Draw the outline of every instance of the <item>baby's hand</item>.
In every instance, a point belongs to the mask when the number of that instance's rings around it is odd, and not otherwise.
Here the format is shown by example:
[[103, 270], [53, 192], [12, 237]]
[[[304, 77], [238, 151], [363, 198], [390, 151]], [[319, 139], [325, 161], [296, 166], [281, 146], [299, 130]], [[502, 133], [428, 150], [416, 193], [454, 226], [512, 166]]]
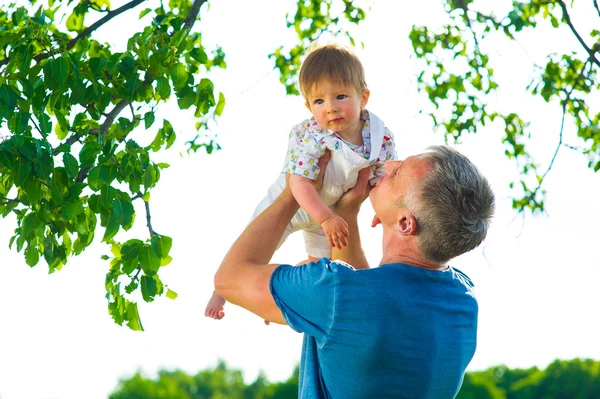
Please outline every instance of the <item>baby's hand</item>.
[[344, 219], [338, 215], [332, 214], [331, 216], [321, 223], [321, 225], [330, 245], [330, 246], [339, 248], [340, 250], [343, 246], [347, 246], [347, 242], [346, 238], [349, 234], [348, 225]]

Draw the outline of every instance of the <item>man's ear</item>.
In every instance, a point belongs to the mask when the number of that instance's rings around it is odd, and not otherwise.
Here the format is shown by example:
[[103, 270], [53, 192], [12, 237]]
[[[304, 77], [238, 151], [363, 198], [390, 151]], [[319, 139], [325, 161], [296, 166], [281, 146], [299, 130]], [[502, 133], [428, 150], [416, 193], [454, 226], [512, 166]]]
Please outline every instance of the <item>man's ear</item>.
[[370, 95], [370, 90], [367, 89], [363, 91], [361, 98], [361, 103], [360, 108], [361, 110], [365, 108], [368, 102]]
[[412, 213], [406, 212], [406, 213], [402, 212], [400, 216], [394, 229], [404, 235], [415, 235], [417, 231], [417, 222], [415, 218]]

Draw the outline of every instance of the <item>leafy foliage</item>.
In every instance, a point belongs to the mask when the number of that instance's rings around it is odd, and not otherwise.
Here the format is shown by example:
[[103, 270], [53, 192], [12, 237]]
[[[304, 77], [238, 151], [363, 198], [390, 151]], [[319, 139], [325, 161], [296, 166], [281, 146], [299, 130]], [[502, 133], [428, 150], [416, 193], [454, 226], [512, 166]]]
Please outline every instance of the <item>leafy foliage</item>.
[[[575, 359], [571, 360], [555, 360], [544, 371], [534, 367], [527, 369], [511, 369], [505, 366], [495, 366], [483, 371], [467, 372], [456, 399], [594, 399], [600, 397], [600, 362], [589, 359]], [[111, 394], [110, 399], [145, 399], [178, 398], [182, 399], [217, 398], [270, 399], [289, 399], [298, 397], [298, 379], [299, 371], [297, 367], [289, 379], [283, 382], [270, 383], [261, 373], [254, 382], [245, 385], [241, 370], [228, 368], [224, 362], [220, 362], [214, 369], [202, 370], [192, 377], [181, 371], [160, 371], [155, 379], [145, 378], [139, 372], [127, 379], [122, 379], [115, 391]]]
[[[589, 167], [596, 171], [600, 170], [600, 110], [592, 111], [590, 104], [600, 90], [597, 71], [600, 66], [600, 32], [594, 28], [584, 33], [573, 24], [570, 15], [576, 4], [557, 0], [514, 1], [511, 8], [502, 16], [480, 10], [484, 3], [476, 3], [471, 0], [446, 0], [442, 2], [449, 18], [448, 23], [440, 27], [414, 26], [410, 34], [415, 56], [421, 61], [422, 71], [418, 77], [418, 89], [426, 94], [434, 108], [429, 114], [435, 127], [444, 133], [447, 141], [458, 142], [463, 134], [478, 133], [484, 125], [494, 122], [504, 125], [505, 156], [516, 161], [520, 170], [520, 181], [510, 184], [514, 191], [513, 208], [521, 212], [527, 210], [533, 213], [543, 211], [545, 191], [540, 188], [561, 146], [574, 149], [589, 157]], [[503, 36], [508, 40], [516, 40], [541, 23], [572, 32], [581, 46], [577, 52], [548, 54], [546, 66], [535, 66], [534, 76], [526, 89], [532, 96], [540, 96], [544, 101], [559, 103], [564, 117], [558, 131], [558, 145], [549, 166], [543, 173], [530, 154], [525, 140], [530, 136], [529, 123], [515, 111], [504, 114], [494, 110], [485, 100], [499, 89], [489, 57], [485, 51], [487, 36]], [[585, 146], [576, 147], [563, 142], [564, 119], [571, 120]], [[597, 14], [588, 17], [600, 19], [600, 9], [594, 0], [591, 5]]]
[[281, 83], [285, 86], [287, 95], [300, 95], [297, 85], [297, 77], [302, 56], [310, 43], [327, 35], [337, 36], [345, 35], [353, 46], [356, 42], [346, 28], [348, 23], [359, 24], [366, 16], [365, 9], [355, 6], [360, 2], [349, 0], [298, 0], [296, 12], [293, 17], [287, 16], [287, 27], [293, 27], [299, 39], [299, 44], [287, 50], [282, 46], [269, 56], [275, 60], [275, 68], [279, 70]]
[[[62, 268], [70, 256], [80, 254], [91, 245], [100, 228], [101, 241], [110, 245], [112, 256], [102, 256], [110, 264], [105, 281], [109, 313], [118, 325], [126, 324], [133, 330], [143, 330], [133, 293], [140, 292], [144, 301], [150, 302], [164, 294], [173, 300], [177, 295], [160, 280], [160, 268], [171, 263], [172, 238], [155, 231], [151, 222], [150, 195], [168, 164], [153, 161], [155, 155], [170, 148], [178, 138], [169, 119], [155, 120], [160, 104], [173, 100], [181, 110], [192, 110], [196, 119], [196, 134], [186, 141], [189, 153], [204, 148], [209, 154], [220, 146], [205, 133], [210, 121], [222, 114], [226, 96], [216, 92], [208, 73], [214, 68], [226, 68], [225, 55], [221, 48], [209, 50], [203, 46], [201, 33], [192, 29], [206, 0], [171, 0], [156, 7], [133, 11], [146, 0], [132, 0], [113, 10], [108, 0], [49, 0], [35, 9], [35, 0], [28, 7], [11, 4], [0, 11], [0, 194], [0, 215], [15, 215], [17, 225], [8, 246], [24, 254], [26, 263], [32, 267], [44, 259], [51, 273]], [[334, 28], [343, 19], [356, 24], [364, 18], [364, 12], [347, 1], [310, 2], [299, 0], [297, 13], [287, 23], [295, 28], [302, 42], [295, 49], [300, 49], [306, 41]], [[116, 51], [92, 35], [100, 26], [118, 24], [118, 17], [125, 12], [139, 12], [140, 30], [127, 39], [124, 51]], [[149, 237], [118, 240], [119, 233], [129, 231], [136, 221], [135, 200], [143, 202]], [[299, 57], [277, 58], [278, 67], [287, 68], [286, 81], [292, 78], [299, 65]], [[333, 17], [328, 14], [338, 3], [343, 5], [343, 16]], [[145, 136], [136, 133], [146, 130]]]
[[216, 398], [241, 399], [292, 399], [298, 397], [298, 368], [294, 371], [293, 375], [285, 382], [270, 383], [261, 373], [255, 381], [248, 385], [244, 383], [243, 376], [240, 370], [228, 368], [222, 360], [214, 369], [202, 370], [192, 377], [181, 371], [170, 371], [160, 370], [156, 379], [151, 379], [144, 377], [139, 373], [127, 379], [121, 380], [116, 390], [110, 395], [109, 399], [193, 399]]

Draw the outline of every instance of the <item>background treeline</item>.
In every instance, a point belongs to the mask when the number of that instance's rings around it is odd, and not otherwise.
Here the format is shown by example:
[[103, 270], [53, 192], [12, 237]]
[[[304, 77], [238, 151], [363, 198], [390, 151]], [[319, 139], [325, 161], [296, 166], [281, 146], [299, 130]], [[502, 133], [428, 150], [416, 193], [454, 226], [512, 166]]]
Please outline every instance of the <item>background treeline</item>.
[[[457, 399], [600, 399], [600, 361], [576, 359], [570, 360], [556, 360], [543, 370], [536, 367], [526, 369], [511, 369], [505, 366], [495, 366], [486, 370], [467, 373]], [[138, 373], [130, 378], [121, 380], [116, 390], [111, 394], [109, 399], [297, 399], [298, 379], [298, 369], [296, 368], [289, 379], [283, 382], [270, 382], [261, 374], [250, 384], [245, 384], [242, 371], [228, 367], [225, 362], [220, 362], [215, 368], [203, 370], [191, 376], [182, 371], [160, 371], [155, 379], [147, 378]]]

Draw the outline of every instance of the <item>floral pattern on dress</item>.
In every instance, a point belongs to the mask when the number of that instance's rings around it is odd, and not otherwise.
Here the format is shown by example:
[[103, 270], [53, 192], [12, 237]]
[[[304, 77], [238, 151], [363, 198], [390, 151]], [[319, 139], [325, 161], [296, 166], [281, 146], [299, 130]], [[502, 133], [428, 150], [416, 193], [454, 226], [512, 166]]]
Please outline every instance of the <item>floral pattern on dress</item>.
[[[363, 145], [355, 145], [340, 137], [336, 132], [320, 127], [314, 118], [308, 119], [294, 126], [289, 133], [288, 148], [286, 159], [282, 173], [303, 176], [315, 181], [319, 175], [318, 161], [325, 151], [326, 147], [326, 142], [330, 137], [334, 138], [333, 143], [334, 149], [339, 150], [344, 143], [355, 152], [366, 159], [370, 159], [371, 141], [370, 123], [368, 111], [362, 110], [361, 117], [365, 122], [362, 131]], [[390, 130], [385, 127], [384, 138], [380, 151], [379, 157], [370, 163], [376, 177], [378, 177], [385, 174], [383, 163], [388, 160], [396, 159], [396, 151], [393, 136]]]

